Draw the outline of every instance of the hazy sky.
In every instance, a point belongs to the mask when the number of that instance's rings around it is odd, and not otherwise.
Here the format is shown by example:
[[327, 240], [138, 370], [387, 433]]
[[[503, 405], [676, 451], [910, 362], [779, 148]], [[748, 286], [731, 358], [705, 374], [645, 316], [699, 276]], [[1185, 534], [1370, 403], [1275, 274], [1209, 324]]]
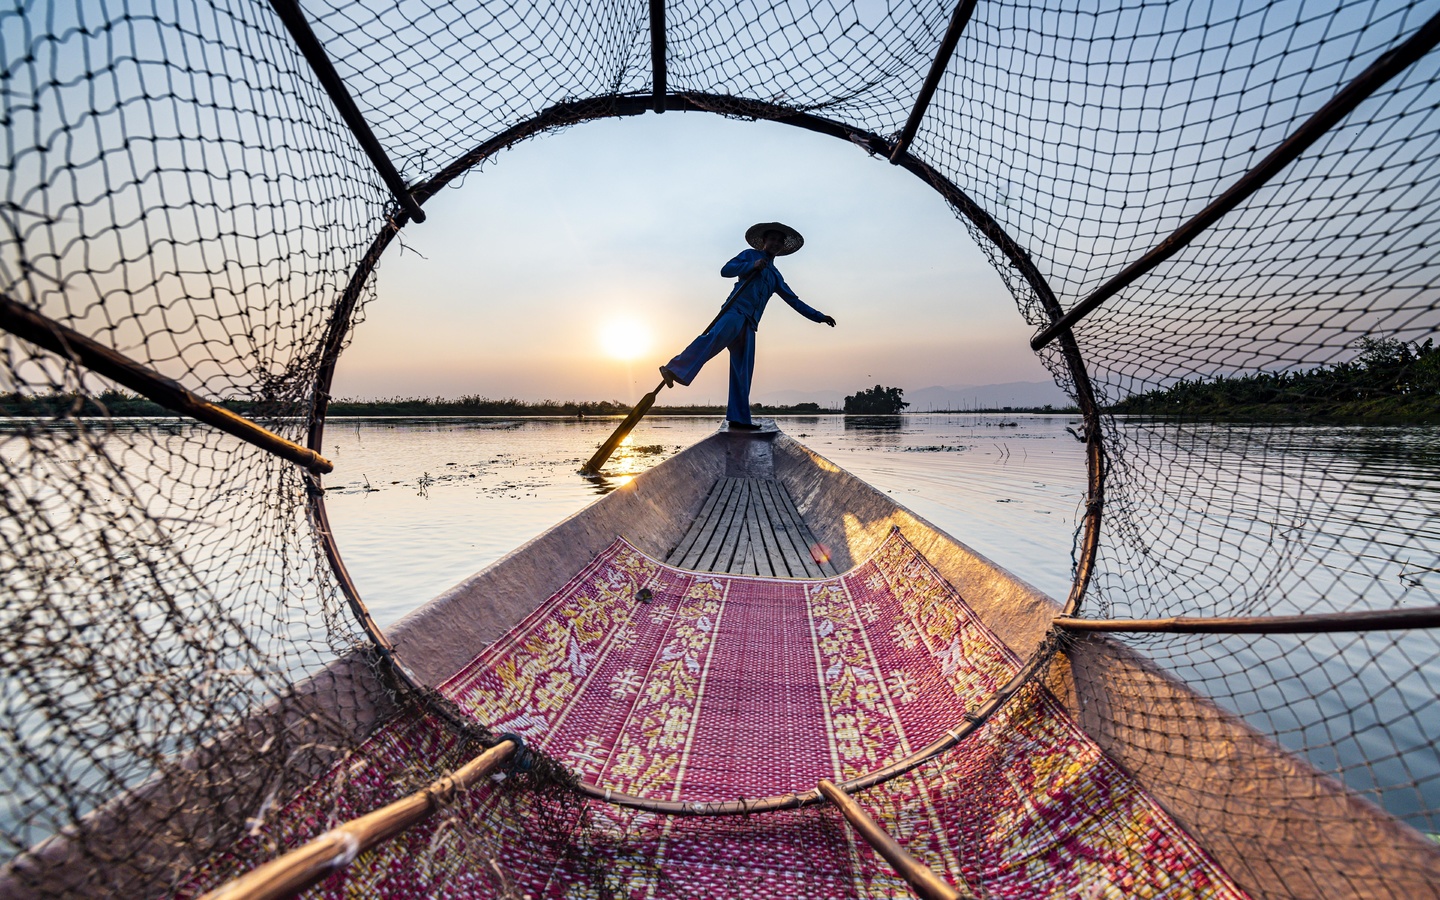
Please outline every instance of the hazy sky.
[[[830, 390], [848, 392], [879, 382], [912, 390], [928, 386], [1050, 380], [1026, 344], [1030, 333], [994, 270], [940, 197], [913, 176], [840, 141], [777, 124], [731, 121], [708, 113], [670, 113], [586, 124], [519, 145], [428, 204], [426, 223], [409, 225], [378, 268], [378, 293], [337, 371], [335, 394], [344, 397], [487, 395], [491, 397], [633, 400], [659, 380], [655, 369], [694, 337], [715, 315], [734, 282], [719, 278], [719, 268], [744, 247], [743, 230], [756, 221], [781, 219], [806, 235], [805, 249], [778, 262], [783, 275], [804, 301], [839, 320], [836, 330], [807, 321], [774, 297], [760, 326], [754, 392]], [[722, 352], [690, 387], [662, 395], [661, 403], [724, 402], [727, 366]], [[650, 348], [627, 363], [606, 350], [606, 330], [646, 340]]]

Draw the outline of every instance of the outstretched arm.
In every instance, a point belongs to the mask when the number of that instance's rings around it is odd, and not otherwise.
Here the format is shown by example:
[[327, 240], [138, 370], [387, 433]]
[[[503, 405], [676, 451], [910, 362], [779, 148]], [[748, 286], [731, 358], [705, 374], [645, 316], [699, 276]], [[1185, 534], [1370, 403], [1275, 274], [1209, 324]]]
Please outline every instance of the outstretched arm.
[[721, 269], [721, 276], [727, 278], [740, 277], [748, 273], [756, 267], [757, 260], [762, 263], [769, 262], [762, 252], [751, 249], [747, 249], [736, 256]]
[[776, 291], [783, 300], [799, 313], [814, 322], [827, 324], [834, 328], [835, 324], [833, 317], [823, 314], [801, 301], [782, 279]]

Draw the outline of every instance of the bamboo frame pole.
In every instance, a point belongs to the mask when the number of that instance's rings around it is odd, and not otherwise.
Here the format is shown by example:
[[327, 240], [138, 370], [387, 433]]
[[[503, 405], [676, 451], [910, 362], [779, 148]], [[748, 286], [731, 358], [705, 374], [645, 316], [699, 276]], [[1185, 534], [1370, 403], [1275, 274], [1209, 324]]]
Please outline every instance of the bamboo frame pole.
[[270, 4], [303, 54], [320, 84], [345, 123], [399, 205], [414, 222], [425, 222], [425, 214], [365, 119], [296, 0], [270, 0]]
[[649, 0], [652, 68], [652, 87], [653, 111], [658, 114], [663, 113], [666, 108], [665, 98], [668, 90], [667, 81], [667, 64], [666, 55], [667, 49], [665, 0]]
[[490, 748], [448, 776], [438, 780], [425, 789], [344, 824], [204, 895], [200, 900], [277, 900], [293, 896], [327, 876], [347, 866], [361, 853], [401, 833], [426, 818], [458, 792], [466, 790], [508, 761], [518, 748], [515, 742], [507, 739]]
[[822, 779], [816, 787], [822, 795], [838, 808], [852, 828], [907, 881], [922, 900], [973, 900], [973, 895], [967, 890], [962, 891], [945, 881], [907, 851], [860, 807], [850, 796], [829, 780]]
[[275, 455], [295, 463], [317, 475], [333, 471], [333, 464], [318, 453], [277, 435], [253, 421], [198, 397], [177, 382], [98, 342], [5, 296], [0, 295], [0, 328], [44, 349], [55, 353], [144, 396], [160, 405], [208, 424]]
[[907, 154], [942, 77], [979, 0], [959, 0], [952, 14], [951, 19], [906, 123], [889, 156], [893, 164], [897, 162]]
[[1344, 119], [1375, 92], [1421, 59], [1440, 43], [1440, 14], [1436, 14], [1407, 39], [1378, 58], [1308, 119], [1260, 162], [1191, 219], [1184, 223], [1156, 246], [1078, 303], [1067, 313], [1037, 334], [1031, 341], [1032, 349], [1038, 351], [1063, 332], [1067, 332], [1079, 321], [1104, 302], [1187, 246], [1219, 219], [1245, 201]]
[[1304, 633], [1351, 632], [1440, 627], [1440, 607], [1417, 608], [1285, 616], [1253, 617], [1174, 617], [1151, 619], [1090, 619], [1061, 616], [1053, 620], [1055, 625], [1070, 631], [1103, 632], [1295, 634]]

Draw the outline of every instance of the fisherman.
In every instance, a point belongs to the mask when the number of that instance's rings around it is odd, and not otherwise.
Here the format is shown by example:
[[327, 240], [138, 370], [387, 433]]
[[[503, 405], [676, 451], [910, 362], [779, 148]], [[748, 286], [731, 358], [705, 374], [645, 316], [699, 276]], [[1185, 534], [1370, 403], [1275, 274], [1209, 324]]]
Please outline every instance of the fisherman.
[[819, 312], [801, 301], [785, 282], [773, 263], [774, 257], [792, 254], [803, 246], [804, 239], [796, 230], [780, 223], [758, 223], [747, 230], [745, 239], [752, 249], [744, 250], [721, 269], [721, 277], [742, 279], [731, 292], [718, 316], [708, 329], [668, 363], [659, 368], [667, 388], [677, 383], [688, 386], [706, 363], [723, 349], [730, 351], [730, 378], [727, 417], [728, 426], [734, 430], [759, 430], [751, 419], [749, 398], [753, 372], [756, 330], [769, 298], [777, 293], [797, 312], [814, 322], [835, 326], [834, 318]]

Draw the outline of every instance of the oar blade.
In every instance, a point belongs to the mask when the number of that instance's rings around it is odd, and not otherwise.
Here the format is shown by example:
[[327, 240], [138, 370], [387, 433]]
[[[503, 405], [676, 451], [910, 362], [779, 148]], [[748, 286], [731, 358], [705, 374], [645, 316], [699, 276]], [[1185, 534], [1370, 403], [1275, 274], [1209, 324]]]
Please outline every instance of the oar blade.
[[601, 446], [580, 471], [584, 474], [592, 475], [597, 473], [614, 451], [652, 407], [660, 389], [664, 386], [663, 383], [645, 395]]

